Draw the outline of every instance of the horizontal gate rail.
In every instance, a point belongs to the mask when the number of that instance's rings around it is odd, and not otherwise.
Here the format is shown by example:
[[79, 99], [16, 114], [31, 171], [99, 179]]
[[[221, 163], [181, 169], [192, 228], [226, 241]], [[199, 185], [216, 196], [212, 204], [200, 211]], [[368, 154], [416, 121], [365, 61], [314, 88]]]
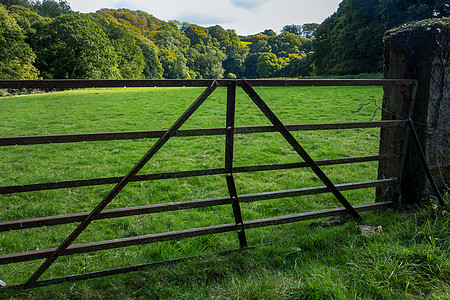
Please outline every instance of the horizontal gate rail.
[[[132, 207], [103, 210], [94, 220], [106, 219], [129, 216], [180, 210], [216, 206], [220, 205], [231, 204], [230, 196], [214, 198], [175, 202]], [[79, 222], [83, 220], [89, 213], [86, 212], [82, 213], [70, 214], [18, 220], [4, 222], [0, 222], [0, 231], [17, 230], [45, 226], [49, 226]], [[239, 195], [239, 202], [250, 202], [290, 197], [327, 193], [329, 190], [323, 185], [318, 187], [312, 187], [288, 190], [260, 193]], [[396, 183], [393, 179], [385, 179], [383, 180], [378, 180], [352, 183], [336, 184], [337, 190], [344, 191], [383, 186]]]
[[[111, 88], [115, 87], [119, 88], [126, 87], [208, 87], [215, 80], [218, 86], [226, 87], [230, 81], [238, 82], [241, 80], [220, 79], [216, 80], [208, 79], [198, 79], [194, 80], [184, 79], [147, 79], [103, 80], [67, 79], [45, 80], [0, 80], [0, 88], [5, 89], [24, 89], [22, 88], [35, 89], [84, 88]], [[246, 81], [253, 86], [277, 87], [278, 86], [412, 86], [417, 81], [406, 79], [247, 79]]]
[[[47, 135], [0, 137], [0, 146], [28, 145], [37, 144], [64, 143], [95, 141], [124, 140], [131, 139], [158, 138], [162, 137], [166, 130], [154, 130], [152, 131], [140, 131], [118, 132], [71, 134]], [[323, 130], [368, 128], [385, 127], [406, 126], [405, 120], [387, 120], [385, 121], [351, 122], [333, 123], [302, 124], [290, 125], [285, 126], [290, 131], [306, 131]], [[224, 135], [226, 132], [226, 128], [207, 128], [205, 129], [190, 129], [178, 130], [174, 136], [179, 137], [206, 136]], [[235, 134], [263, 133], [272, 132], [277, 132], [275, 126], [258, 126], [236, 127]]]
[[[111, 240], [80, 244], [70, 246], [59, 254], [62, 256], [124, 247], [172, 240], [235, 231], [240, 230], [242, 226], [235, 224], [223, 224], [219, 225], [155, 234], [122, 238]], [[332, 209], [303, 213], [243, 222], [244, 229], [248, 229], [267, 226], [291, 223], [300, 221], [326, 217], [345, 214], [347, 213], [346, 208], [336, 208]], [[48, 258], [56, 248], [45, 249], [9, 254], [0, 256], [0, 265], [34, 260]], [[354, 206], [354, 209], [359, 212], [393, 207], [393, 202], [380, 202], [377, 203]]]
[[[118, 183], [124, 177], [108, 177], [102, 178], [75, 180], [67, 181], [22, 185], [6, 186], [0, 187], [0, 194], [6, 194], [26, 192], [47, 190], [78, 187], [101, 185]], [[212, 175], [220, 175], [229, 173], [223, 168], [216, 168], [214, 169], [209, 169], [186, 171], [171, 172], [135, 175], [131, 180], [131, 182], [149, 181], [156, 180], [181, 178]], [[309, 167], [305, 162], [299, 162], [295, 163], [277, 164], [263, 165], [232, 167], [232, 173], [243, 173], [259, 171], [280, 170], [303, 168]], [[359, 163], [393, 159], [398, 157], [391, 155], [380, 155], [376, 156], [357, 157], [337, 159], [315, 161], [320, 166], [324, 166]]]
[[[28, 136], [22, 136], [0, 137], [0, 146], [25, 145], [37, 144], [60, 143], [95, 141], [122, 140], [131, 139], [159, 138], [166, 132], [163, 130], [155, 130], [153, 131], [140, 131], [118, 132], [93, 133], [75, 134], [44, 135]], [[405, 120], [388, 120], [384, 121], [353, 122], [333, 123], [302, 124], [292, 125], [285, 125], [291, 131], [307, 131], [322, 130], [367, 128], [386, 127], [405, 126]], [[177, 131], [175, 136], [180, 137], [205, 136], [223, 135], [227, 132], [225, 128], [207, 128], [205, 129], [186, 129]], [[235, 134], [260, 133], [273, 132], [277, 131], [274, 126], [269, 126], [258, 126], [236, 127]]]

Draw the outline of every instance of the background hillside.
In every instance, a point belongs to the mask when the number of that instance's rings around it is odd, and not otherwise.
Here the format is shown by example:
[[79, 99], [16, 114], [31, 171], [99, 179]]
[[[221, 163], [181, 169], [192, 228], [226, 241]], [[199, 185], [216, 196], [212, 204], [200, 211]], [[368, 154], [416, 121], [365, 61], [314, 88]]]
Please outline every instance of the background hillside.
[[297, 77], [326, 74], [351, 74], [380, 72], [382, 68], [382, 37], [386, 30], [408, 21], [434, 17], [450, 16], [450, 6], [443, 0], [414, 1], [410, 0], [343, 0], [337, 11], [321, 24], [286, 25], [278, 35], [272, 28], [251, 36], [240, 36], [232, 29], [226, 30], [219, 25], [207, 27], [176, 21], [161, 21], [147, 12], [124, 9], [102, 9], [94, 13], [84, 14], [73, 12], [68, 2], [48, 0], [33, 2], [26, 0], [0, 0], [0, 79], [69, 78], [109, 78], [113, 79], [128, 78], [241, 78]]

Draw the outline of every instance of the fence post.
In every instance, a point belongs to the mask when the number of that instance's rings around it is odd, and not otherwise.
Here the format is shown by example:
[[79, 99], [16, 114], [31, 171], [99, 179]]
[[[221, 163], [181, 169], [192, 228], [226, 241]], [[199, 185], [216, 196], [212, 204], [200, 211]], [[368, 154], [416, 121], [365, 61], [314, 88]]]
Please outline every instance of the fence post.
[[[385, 52], [384, 73], [385, 79], [418, 79], [417, 87], [385, 87], [382, 118], [386, 120], [411, 118], [416, 128], [427, 162], [440, 190], [448, 189], [450, 178], [450, 153], [449, 149], [450, 139], [450, 40], [450, 20], [445, 18], [427, 20], [407, 24], [387, 32], [385, 36]], [[416, 204], [428, 199], [432, 193], [432, 189], [416, 148], [408, 137], [406, 128], [398, 129], [381, 129], [380, 154], [398, 154], [398, 159], [379, 162], [378, 179], [395, 177], [399, 179], [400, 195], [400, 204]], [[382, 200], [385, 190], [377, 189], [377, 200]]]

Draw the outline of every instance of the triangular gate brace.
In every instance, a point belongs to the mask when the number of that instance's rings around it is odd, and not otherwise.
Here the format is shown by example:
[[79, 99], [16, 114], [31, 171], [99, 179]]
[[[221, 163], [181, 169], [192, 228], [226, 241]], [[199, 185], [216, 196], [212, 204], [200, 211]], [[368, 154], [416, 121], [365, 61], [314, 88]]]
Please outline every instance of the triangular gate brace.
[[[229, 174], [226, 178], [234, 214], [236, 225], [239, 225], [241, 229], [238, 233], [241, 248], [246, 247], [247, 245], [242, 217], [238, 198], [232, 174], [233, 166], [233, 151], [236, 87], [238, 83], [275, 127], [309, 166], [346, 209], [348, 213], [358, 220], [363, 220], [356, 211], [319, 167], [271, 110], [245, 79], [238, 81], [229, 81], [228, 85], [227, 102], [226, 133], [225, 168]], [[125, 187], [131, 180], [163, 146], [204, 102], [213, 92], [219, 84], [214, 80], [206, 89], [153, 146], [148, 151], [109, 193], [74, 230], [46, 260], [42, 264], [23, 285], [23, 287], [33, 287], [39, 278], [74, 241], [90, 224], [103, 210]]]
[[345, 208], [351, 216], [358, 220], [363, 220], [357, 212], [340, 192], [326, 175], [309, 155], [301, 146], [295, 138], [284, 125], [276, 116], [256, 92], [248, 83], [244, 78], [241, 82], [241, 87], [248, 95], [274, 126], [283, 136], [314, 172]]

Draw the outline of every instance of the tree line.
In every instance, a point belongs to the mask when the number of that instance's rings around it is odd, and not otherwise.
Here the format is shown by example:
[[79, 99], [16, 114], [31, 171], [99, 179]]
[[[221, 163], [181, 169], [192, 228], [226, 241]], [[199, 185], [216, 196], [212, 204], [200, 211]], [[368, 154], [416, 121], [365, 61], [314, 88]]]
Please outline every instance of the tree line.
[[340, 3], [338, 10], [332, 15], [321, 23], [314, 35], [313, 47], [314, 51], [314, 66], [316, 74], [355, 74], [381, 72], [383, 68], [383, 38], [385, 31], [410, 21], [414, 21], [431, 18], [440, 18], [450, 16], [450, 2], [446, 0], [345, 0]]
[[19, 0], [0, 0], [0, 79], [75, 78], [107, 79], [136, 78], [181, 78], [242, 78], [296, 77], [325, 74], [351, 74], [381, 72], [383, 59], [383, 35], [386, 30], [411, 20], [450, 16], [450, 7], [446, 0], [343, 0], [337, 11], [321, 24], [285, 25], [279, 35], [271, 29], [249, 36], [238, 36], [234, 30], [226, 30], [219, 26], [204, 27], [184, 22], [159, 20], [147, 12], [124, 9], [102, 9], [94, 13], [84, 14], [73, 12], [66, 0], [45, 0], [41, 1]]
[[304, 37], [302, 33], [293, 33], [287, 30], [279, 35], [266, 35], [262, 33], [247, 38], [251, 41], [243, 42], [234, 30], [226, 30], [217, 25], [205, 28], [197, 25], [175, 21], [162, 21], [145, 12], [125, 9], [102, 9], [94, 13], [83, 14], [73, 12], [67, 2], [48, 0], [30, 3], [26, 0], [0, 0], [0, 78], [9, 79], [33, 79], [40, 78], [55, 79], [86, 78], [97, 79], [166, 78], [170, 79], [179, 78], [219, 78], [291, 76], [296, 77], [309, 74], [312, 69], [310, 59], [308, 55], [311, 51], [311, 38]]

